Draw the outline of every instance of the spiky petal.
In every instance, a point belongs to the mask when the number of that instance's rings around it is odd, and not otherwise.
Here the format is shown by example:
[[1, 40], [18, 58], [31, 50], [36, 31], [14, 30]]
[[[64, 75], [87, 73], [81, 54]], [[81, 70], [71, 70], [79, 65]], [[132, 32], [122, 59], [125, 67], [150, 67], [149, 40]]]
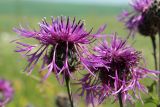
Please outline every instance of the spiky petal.
[[83, 78], [79, 80], [79, 84], [82, 86], [79, 89], [81, 93], [80, 95], [85, 97], [87, 103], [92, 103], [93, 107], [94, 105], [94, 101], [98, 101], [99, 104], [103, 102], [107, 97], [109, 97], [113, 96], [116, 101], [118, 98], [118, 94], [121, 93], [123, 102], [124, 102], [125, 104], [126, 100], [132, 101], [134, 97], [132, 97], [132, 92], [135, 97], [136, 98], [141, 99], [140, 92], [140, 91], [148, 93], [147, 92], [147, 90], [144, 85], [140, 83], [140, 79], [141, 80], [145, 78], [150, 78], [157, 79], [156, 74], [159, 74], [159, 72], [146, 69], [143, 60], [141, 53], [141, 52], [137, 51], [133, 48], [131, 46], [127, 45], [127, 40], [123, 40], [119, 38], [118, 38], [115, 33], [113, 36], [108, 37], [109, 38], [111, 37], [111, 43], [109, 43], [105, 40], [97, 46], [94, 47], [94, 53], [88, 53], [82, 60], [87, 69], [91, 72], [95, 74], [95, 76], [94, 76], [90, 73], [87, 74], [82, 77]]
[[[149, 23], [151, 22], [148, 22], [148, 17], [152, 18], [149, 16], [151, 15], [147, 13], [150, 11], [150, 8], [153, 2], [153, 0], [132, 0], [131, 7], [134, 9], [131, 12], [125, 11], [119, 16], [119, 20], [123, 22], [125, 25], [128, 30], [129, 28], [130, 34], [128, 35], [134, 36], [137, 31], [140, 31], [141, 34], [141, 29], [138, 28], [146, 27], [142, 29], [145, 29], [145, 31], [142, 31], [143, 35], [147, 36], [151, 34], [149, 33], [152, 33], [152, 30], [150, 30], [152, 25], [147, 26], [149, 25], [141, 26], [147, 23], [150, 24]], [[147, 28], [148, 26], [149, 28], [149, 29]], [[151, 21], [150, 19], [149, 21]], [[147, 19], [147, 22], [146, 21]], [[140, 26], [142, 27], [139, 27]], [[143, 33], [144, 32], [146, 33]]]
[[0, 79], [0, 95], [1, 93], [0, 106], [3, 107], [4, 106], [12, 100], [13, 94], [13, 89], [10, 82], [6, 80], [2, 79]]
[[92, 28], [89, 32], [87, 31], [86, 30], [84, 25], [85, 25], [84, 21], [79, 20], [77, 23], [75, 17], [72, 22], [70, 18], [71, 17], [65, 17], [61, 16], [54, 19], [52, 16], [52, 22], [48, 23], [45, 18], [42, 21], [39, 25], [40, 29], [36, 31], [37, 30], [31, 30], [23, 28], [15, 28], [14, 31], [18, 34], [25, 38], [38, 40], [37, 41], [40, 43], [34, 45], [26, 44], [27, 43], [15, 42], [18, 44], [16, 52], [23, 53], [24, 57], [26, 57], [29, 63], [26, 68], [25, 71], [26, 71], [30, 74], [33, 70], [36, 64], [41, 60], [43, 61], [42, 67], [41, 67], [40, 71], [42, 71], [46, 69], [48, 69], [48, 71], [44, 78], [45, 79], [53, 72], [54, 72], [59, 80], [59, 74], [63, 74], [63, 77], [68, 76], [72, 76], [71, 73], [75, 71], [76, 66], [80, 63], [79, 60], [81, 56], [81, 51], [86, 48], [85, 47], [84, 45], [88, 44], [94, 41], [97, 35], [98, 35], [104, 30], [105, 26], [97, 31], [97, 33], [93, 34], [92, 33]]

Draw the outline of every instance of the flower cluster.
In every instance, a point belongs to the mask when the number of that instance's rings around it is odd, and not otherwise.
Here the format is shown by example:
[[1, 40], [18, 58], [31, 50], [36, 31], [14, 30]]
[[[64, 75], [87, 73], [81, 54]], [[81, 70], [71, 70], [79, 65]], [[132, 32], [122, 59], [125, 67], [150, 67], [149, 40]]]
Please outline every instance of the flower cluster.
[[5, 105], [12, 99], [13, 95], [13, 89], [10, 83], [10, 82], [7, 81], [3, 79], [0, 79], [0, 107], [3, 107]]
[[[90, 51], [87, 46], [88, 45], [97, 39], [97, 37], [104, 37], [100, 34], [105, 30], [105, 26], [101, 27], [95, 34], [92, 34], [92, 28], [88, 33], [84, 26], [84, 22], [80, 20], [77, 23], [75, 18], [71, 21], [70, 17], [65, 17], [61, 17], [53, 18], [50, 25], [44, 18], [39, 24], [40, 28], [39, 31], [22, 28], [15, 28], [14, 31], [20, 35], [25, 38], [38, 40], [38, 44], [32, 45], [16, 41], [18, 45], [16, 51], [26, 57], [29, 62], [25, 70], [30, 74], [33, 70], [35, 66], [41, 58], [42, 62], [41, 71], [48, 69], [48, 71], [44, 78], [45, 79], [53, 72], [56, 76], [58, 80], [60, 80], [59, 75], [62, 74], [62, 82], [65, 79], [73, 76], [72, 73], [76, 71], [80, 64], [88, 71], [78, 82], [81, 86], [79, 91], [81, 96], [85, 96], [86, 101], [89, 105], [90, 102], [94, 107], [95, 102], [99, 104], [103, 102], [107, 97], [113, 96], [116, 101], [120, 96], [124, 104], [126, 100], [132, 101], [135, 99], [132, 97], [132, 93], [136, 99], [141, 99], [140, 90], [147, 93], [147, 90], [144, 85], [140, 83], [140, 80], [146, 77], [152, 78], [156, 80], [156, 74], [159, 74], [159, 72], [146, 69], [141, 52], [137, 51], [133, 48], [127, 44], [127, 40], [123, 40], [117, 37], [117, 34], [109, 35], [107, 39], [110, 39], [110, 43], [105, 40], [94, 47], [94, 49]], [[121, 19], [125, 22], [127, 27], [131, 30], [132, 35], [136, 30], [140, 30], [139, 28], [142, 22], [145, 23], [145, 19], [144, 15], [152, 3], [151, 0], [136, 0], [132, 5], [136, 11], [131, 13], [126, 12], [122, 15]]]
[[141, 63], [143, 59], [141, 52], [137, 51], [133, 48], [131, 46], [127, 45], [127, 41], [119, 38], [115, 34], [107, 38], [111, 38], [111, 42], [110, 44], [105, 40], [97, 46], [95, 46], [94, 51], [94, 53], [85, 53], [85, 58], [82, 59], [83, 64], [85, 65], [87, 69], [95, 75], [93, 75], [90, 73], [86, 74], [82, 79], [80, 79], [78, 83], [82, 86], [80, 89], [80, 95], [82, 96], [86, 96], [86, 102], [88, 103], [92, 103], [93, 106], [96, 100], [99, 104], [103, 102], [106, 97], [114, 96], [115, 100], [119, 99], [118, 98], [119, 93], [120, 94], [124, 103], [125, 103], [126, 100], [132, 101], [134, 100], [132, 96], [131, 97], [132, 92], [137, 99], [141, 99], [140, 94], [140, 90], [143, 92], [147, 92], [147, 90], [140, 82], [140, 80], [146, 77], [150, 77], [156, 79], [156, 75], [155, 74], [159, 72], [155, 71], [152, 71], [145, 68], [144, 69], [145, 64]]
[[133, 11], [131, 12], [125, 11], [120, 15], [119, 20], [125, 23], [125, 25], [130, 31], [130, 35], [134, 35], [138, 30], [142, 35], [147, 36], [154, 36], [158, 31], [158, 26], [160, 23], [160, 19], [158, 15], [159, 15], [159, 10], [157, 4], [160, 3], [156, 0], [155, 1], [153, 0], [133, 0], [133, 3], [132, 1], [131, 5], [133, 9]]
[[23, 28], [22, 27], [18, 29], [18, 28], [14, 29], [15, 32], [24, 37], [33, 39], [38, 40], [39, 44], [35, 45], [30, 45], [25, 43], [17, 42], [16, 43], [18, 44], [16, 52], [23, 53], [24, 56], [27, 57], [29, 63], [25, 70], [31, 73], [33, 69], [41, 57], [43, 61], [43, 63], [41, 69], [41, 71], [45, 69], [48, 69], [48, 73], [45, 75], [44, 79], [45, 79], [53, 72], [54, 72], [59, 80], [59, 74], [63, 74], [63, 77], [68, 76], [72, 76], [72, 74], [71, 73], [75, 71], [76, 67], [79, 65], [80, 61], [81, 54], [80, 54], [83, 49], [85, 49], [85, 45], [83, 44], [88, 44], [94, 41], [96, 36], [98, 35], [104, 30], [105, 26], [100, 28], [95, 34], [91, 34], [92, 32], [92, 28], [89, 32], [85, 30], [84, 23], [84, 22], [80, 20], [77, 23], [75, 17], [72, 22], [70, 18], [71, 17], [62, 17], [62, 16], [54, 19], [52, 16], [52, 20], [51, 24], [48, 23], [45, 18], [43, 19], [41, 23], [39, 23], [40, 29], [37, 31], [30, 30]]

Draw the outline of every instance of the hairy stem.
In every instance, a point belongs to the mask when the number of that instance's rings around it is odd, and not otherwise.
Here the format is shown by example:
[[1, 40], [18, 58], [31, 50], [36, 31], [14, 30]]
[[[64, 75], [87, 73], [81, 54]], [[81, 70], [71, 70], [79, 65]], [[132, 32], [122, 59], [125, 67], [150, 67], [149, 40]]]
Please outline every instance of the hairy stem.
[[123, 107], [122, 96], [121, 97], [121, 93], [120, 91], [118, 95], [119, 103], [120, 107]]
[[72, 96], [72, 94], [70, 84], [70, 79], [67, 75], [65, 78], [67, 90], [70, 103], [71, 107], [74, 107]]

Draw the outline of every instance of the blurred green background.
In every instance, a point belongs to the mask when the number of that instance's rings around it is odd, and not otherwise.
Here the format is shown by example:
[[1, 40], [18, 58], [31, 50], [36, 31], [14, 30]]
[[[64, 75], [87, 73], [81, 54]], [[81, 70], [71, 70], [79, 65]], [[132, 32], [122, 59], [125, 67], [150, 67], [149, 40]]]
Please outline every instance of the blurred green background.
[[[117, 32], [122, 37], [126, 37], [128, 32], [125, 29], [122, 23], [118, 22], [117, 19], [118, 14], [125, 9], [128, 9], [128, 6], [125, 4], [118, 5], [102, 4], [104, 5], [88, 4], [69, 3], [49, 2], [28, 1], [18, 0], [0, 0], [0, 74], [1, 78], [9, 79], [11, 81], [15, 91], [15, 94], [13, 100], [7, 107], [55, 107], [55, 99], [58, 93], [66, 93], [64, 86], [59, 85], [53, 74], [47, 79], [45, 83], [40, 83], [41, 74], [40, 76], [37, 72], [40, 66], [38, 64], [36, 67], [31, 76], [27, 76], [23, 71], [24, 68], [27, 63], [26, 60], [16, 53], [14, 51], [16, 44], [9, 42], [19, 37], [12, 31], [13, 27], [17, 27], [19, 24], [24, 25], [29, 25], [33, 28], [38, 28], [38, 22], [45, 16], [49, 22], [50, 20], [50, 16], [69, 16], [73, 17], [75, 16], [79, 19], [84, 19], [86, 23], [86, 26], [88, 30], [92, 27], [94, 28], [94, 31], [103, 24], [107, 24], [107, 28], [104, 33], [112, 33]], [[148, 38], [141, 36], [137, 35], [134, 41], [130, 40], [130, 44], [132, 44], [137, 50], [142, 51], [145, 57], [148, 68], [152, 69], [154, 68], [153, 64], [152, 53], [152, 46], [150, 42], [150, 38]], [[108, 100], [100, 107], [118, 107], [117, 103], [112, 104], [112, 100]], [[140, 101], [137, 100], [136, 107], [154, 107], [154, 104], [148, 104], [142, 105]], [[85, 107], [83, 99], [79, 98], [82, 100], [78, 100], [78, 107]], [[144, 81], [147, 86], [153, 81], [147, 80]], [[142, 94], [143, 98], [147, 97]]]

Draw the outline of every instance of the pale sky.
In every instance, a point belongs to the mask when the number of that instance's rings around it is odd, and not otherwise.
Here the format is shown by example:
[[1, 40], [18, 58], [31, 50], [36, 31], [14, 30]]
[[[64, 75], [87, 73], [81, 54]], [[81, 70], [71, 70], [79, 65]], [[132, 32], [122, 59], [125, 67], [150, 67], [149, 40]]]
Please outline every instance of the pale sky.
[[42, 1], [46, 2], [44, 1], [55, 2], [59, 2], [72, 3], [84, 3], [91, 4], [89, 3], [94, 4], [127, 4], [132, 0], [31, 0], [34, 1]]

